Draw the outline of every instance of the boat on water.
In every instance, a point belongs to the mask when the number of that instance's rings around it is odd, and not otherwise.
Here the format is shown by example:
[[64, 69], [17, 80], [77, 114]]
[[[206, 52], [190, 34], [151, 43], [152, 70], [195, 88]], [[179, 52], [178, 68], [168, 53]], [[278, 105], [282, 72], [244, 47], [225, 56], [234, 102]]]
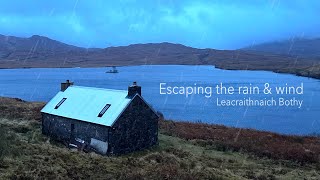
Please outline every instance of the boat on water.
[[110, 70], [105, 73], [118, 73], [119, 72], [114, 65], [111, 70]]

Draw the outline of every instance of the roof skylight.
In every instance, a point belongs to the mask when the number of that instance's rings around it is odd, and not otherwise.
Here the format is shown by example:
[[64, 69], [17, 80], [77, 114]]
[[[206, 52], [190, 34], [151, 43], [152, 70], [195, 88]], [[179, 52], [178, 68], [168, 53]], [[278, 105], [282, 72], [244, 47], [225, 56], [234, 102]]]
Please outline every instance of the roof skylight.
[[103, 109], [102, 109], [98, 115], [98, 117], [102, 117], [104, 114], [108, 109], [111, 105], [112, 104], [106, 104]]
[[55, 107], [54, 109], [58, 109], [61, 105], [67, 98], [63, 98]]

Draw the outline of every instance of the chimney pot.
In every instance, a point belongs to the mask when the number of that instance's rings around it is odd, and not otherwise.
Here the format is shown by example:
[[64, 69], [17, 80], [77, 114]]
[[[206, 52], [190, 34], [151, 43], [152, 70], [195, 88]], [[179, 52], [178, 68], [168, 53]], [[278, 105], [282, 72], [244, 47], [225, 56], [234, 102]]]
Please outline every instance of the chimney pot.
[[62, 83], [61, 84], [61, 91], [65, 91], [68, 87], [72, 86], [74, 83], [69, 81], [70, 80], [66, 80], [66, 82]]
[[132, 97], [136, 95], [137, 94], [139, 94], [141, 97], [141, 86], [139, 86], [138, 87], [137, 82], [133, 82], [133, 84], [132, 85], [128, 87], [128, 97]]

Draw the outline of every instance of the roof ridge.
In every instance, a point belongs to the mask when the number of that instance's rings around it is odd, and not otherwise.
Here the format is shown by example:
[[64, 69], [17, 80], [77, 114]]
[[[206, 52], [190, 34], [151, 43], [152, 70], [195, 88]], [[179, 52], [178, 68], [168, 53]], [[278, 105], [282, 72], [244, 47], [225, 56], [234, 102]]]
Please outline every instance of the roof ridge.
[[95, 87], [81, 86], [77, 85], [73, 85], [69, 87], [76, 88], [80, 88], [93, 89], [97, 90], [110, 91], [114, 91], [123, 92], [127, 93], [127, 90], [115, 89], [103, 88]]

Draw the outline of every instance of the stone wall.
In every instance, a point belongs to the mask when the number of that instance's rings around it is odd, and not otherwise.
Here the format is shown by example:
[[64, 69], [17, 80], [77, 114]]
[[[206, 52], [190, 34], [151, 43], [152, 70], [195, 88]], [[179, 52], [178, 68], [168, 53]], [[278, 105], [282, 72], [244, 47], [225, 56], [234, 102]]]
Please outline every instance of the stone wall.
[[154, 145], [158, 143], [158, 117], [142, 99], [138, 96], [136, 96], [131, 103], [112, 127], [109, 139], [109, 153], [114, 154], [122, 154], [131, 152], [147, 148]]
[[91, 138], [93, 138], [106, 142], [108, 141], [108, 131], [109, 127], [104, 126], [83, 121], [75, 120], [58, 116], [42, 113], [42, 130], [43, 134], [47, 135], [57, 140], [61, 141], [68, 142], [71, 136], [71, 124], [74, 124], [74, 129], [73, 134], [74, 138], [79, 138], [86, 141], [86, 142], [90, 143]]

